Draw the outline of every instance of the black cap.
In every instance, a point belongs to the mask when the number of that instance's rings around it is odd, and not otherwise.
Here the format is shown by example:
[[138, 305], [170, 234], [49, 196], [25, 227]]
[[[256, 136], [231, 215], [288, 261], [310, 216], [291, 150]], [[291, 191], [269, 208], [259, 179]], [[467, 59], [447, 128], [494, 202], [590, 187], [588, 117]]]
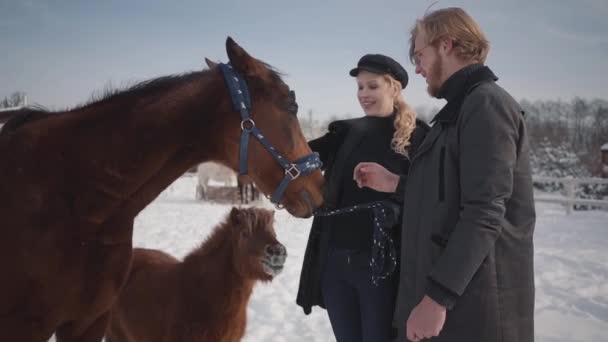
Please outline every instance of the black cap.
[[408, 82], [408, 75], [405, 69], [395, 60], [387, 56], [379, 54], [365, 54], [359, 61], [356, 68], [352, 69], [350, 72], [350, 76], [356, 77], [361, 69], [374, 73], [381, 74], [388, 74], [390, 75], [401, 83], [403, 89], [405, 88]]

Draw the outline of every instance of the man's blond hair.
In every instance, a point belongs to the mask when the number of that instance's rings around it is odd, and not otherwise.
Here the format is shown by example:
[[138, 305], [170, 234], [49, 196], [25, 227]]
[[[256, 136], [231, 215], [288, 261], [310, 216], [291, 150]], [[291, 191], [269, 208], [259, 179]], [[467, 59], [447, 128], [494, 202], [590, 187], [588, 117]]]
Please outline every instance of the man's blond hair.
[[453, 7], [436, 10], [428, 13], [421, 18], [417, 20], [415, 26], [411, 29], [409, 57], [413, 64], [414, 62], [416, 36], [422, 32], [425, 34], [427, 44], [435, 46], [443, 39], [448, 39], [452, 40], [456, 54], [460, 58], [465, 61], [472, 61], [484, 64], [490, 48], [489, 43], [484, 34], [479, 26], [463, 9]]

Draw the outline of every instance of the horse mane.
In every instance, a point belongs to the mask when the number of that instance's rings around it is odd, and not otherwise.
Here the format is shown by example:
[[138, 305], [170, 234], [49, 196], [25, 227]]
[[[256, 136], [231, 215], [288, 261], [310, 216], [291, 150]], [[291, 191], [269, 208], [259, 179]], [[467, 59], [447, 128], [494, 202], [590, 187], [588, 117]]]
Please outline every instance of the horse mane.
[[230, 236], [233, 225], [229, 220], [229, 217], [222, 222], [216, 226], [208, 237], [197, 247], [184, 257], [183, 261], [186, 263], [194, 259], [203, 258], [216, 252], [222, 249], [223, 246], [231, 241], [232, 237]]
[[272, 81], [277, 82], [283, 82], [282, 77], [286, 75], [286, 74], [280, 71], [271, 65], [268, 64], [263, 62], [260, 62], [269, 72]]
[[[86, 103], [70, 110], [71, 111], [83, 108], [116, 100], [121, 100], [133, 97], [162, 93], [182, 83], [187, 83], [201, 77], [213, 69], [206, 68], [201, 71], [196, 71], [159, 77], [139, 82], [126, 88], [120, 89], [115, 89], [111, 87], [107, 87], [100, 95], [93, 94], [90, 100]], [[259, 61], [269, 72], [270, 80], [274, 82], [282, 81], [282, 73], [269, 64]]]
[[[106, 87], [98, 96], [95, 92], [88, 101], [83, 104], [61, 111], [51, 111], [41, 106], [34, 106], [12, 111], [8, 114], [3, 115], [2, 119], [7, 121], [0, 131], [2, 133], [7, 133], [15, 130], [27, 124], [47, 117], [51, 114], [60, 114], [68, 112], [72, 112], [115, 101], [127, 101], [132, 98], [143, 96], [152, 96], [157, 94], [161, 94], [181, 84], [191, 82], [208, 73], [212, 69], [205, 69], [201, 71], [195, 71], [179, 74], [163, 76], [139, 82], [125, 88], [118, 88]], [[282, 82], [281, 77], [282, 74], [273, 67], [265, 63], [259, 62], [267, 68], [271, 81], [276, 82]]]
[[9, 112], [10, 114], [5, 115], [6, 124], [2, 127], [2, 132], [7, 133], [34, 121], [48, 117], [51, 114], [59, 114], [76, 111], [98, 105], [114, 101], [124, 101], [130, 98], [147, 95], [153, 95], [165, 92], [170, 89], [180, 84], [189, 82], [203, 75], [208, 70], [204, 70], [180, 74], [163, 76], [139, 82], [131, 86], [124, 88], [118, 88], [106, 87], [99, 96], [94, 93], [86, 103], [65, 110], [55, 111], [51, 111], [41, 106], [32, 106]]
[[153, 95], [165, 92], [181, 84], [190, 82], [206, 74], [209, 70], [204, 70], [157, 77], [139, 82], [125, 88], [117, 88], [107, 87], [98, 95], [94, 93], [86, 103], [78, 106], [69, 110], [70, 111], [78, 110], [84, 108], [117, 100], [124, 100], [129, 98], [149, 95]]

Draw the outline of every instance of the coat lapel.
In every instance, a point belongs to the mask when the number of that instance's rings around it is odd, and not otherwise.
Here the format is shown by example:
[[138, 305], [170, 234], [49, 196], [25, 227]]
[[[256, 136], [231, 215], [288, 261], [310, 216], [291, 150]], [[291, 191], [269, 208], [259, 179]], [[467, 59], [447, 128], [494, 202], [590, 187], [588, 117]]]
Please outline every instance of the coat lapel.
[[[420, 146], [416, 149], [415, 153], [410, 157], [412, 162], [431, 149], [435, 142], [441, 134], [444, 126], [441, 122], [435, 122], [435, 123], [430, 130], [426, 135]], [[445, 106], [440, 113], [446, 108]]]

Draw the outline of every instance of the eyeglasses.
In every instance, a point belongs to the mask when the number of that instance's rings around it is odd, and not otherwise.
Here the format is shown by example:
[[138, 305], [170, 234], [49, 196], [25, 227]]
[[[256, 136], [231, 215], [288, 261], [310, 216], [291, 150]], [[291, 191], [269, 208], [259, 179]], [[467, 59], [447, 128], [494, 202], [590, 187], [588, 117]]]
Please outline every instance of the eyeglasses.
[[415, 65], [418, 66], [420, 65], [420, 60], [422, 56], [422, 51], [429, 46], [430, 46], [430, 43], [428, 43], [422, 47], [414, 52], [413, 56], [414, 62]]

